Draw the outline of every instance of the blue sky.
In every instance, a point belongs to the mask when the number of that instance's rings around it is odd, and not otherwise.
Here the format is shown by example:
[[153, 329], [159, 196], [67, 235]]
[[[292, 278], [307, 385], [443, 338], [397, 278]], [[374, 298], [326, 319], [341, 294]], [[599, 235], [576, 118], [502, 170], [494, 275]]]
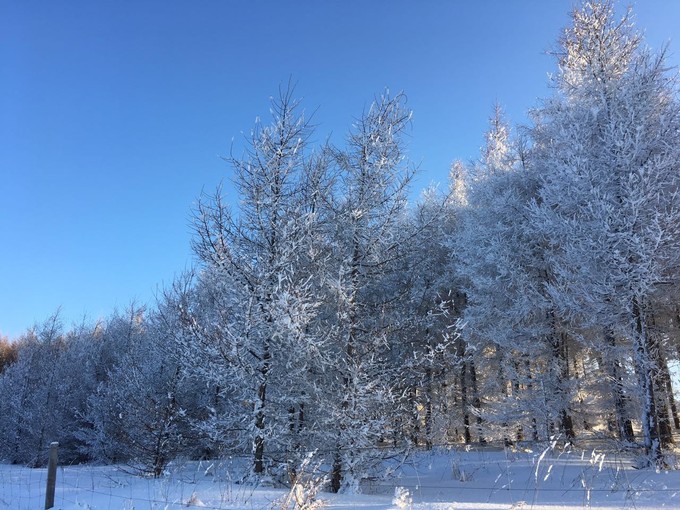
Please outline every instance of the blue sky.
[[[330, 136], [339, 143], [355, 117], [385, 88], [406, 92], [414, 115], [409, 157], [422, 169], [413, 193], [433, 182], [445, 182], [451, 160], [476, 157], [495, 101], [502, 103], [512, 123], [524, 123], [526, 111], [549, 93], [547, 73], [554, 70], [554, 60], [546, 55], [567, 23], [571, 0], [414, 1], [252, 1], [158, 2], [80, 1], [61, 2], [15, 1], [0, 2], [0, 333], [14, 337], [60, 308], [66, 326], [104, 316], [132, 302], [152, 302], [158, 289], [192, 263], [189, 220], [192, 206], [202, 189], [211, 192], [222, 179], [228, 192], [229, 167], [219, 158], [233, 147], [237, 154], [257, 115], [267, 118], [270, 97], [292, 76], [308, 112], [314, 111], [318, 142]], [[635, 7], [637, 22], [653, 49], [670, 40], [671, 64], [680, 64], [680, 1], [646, 0]]]

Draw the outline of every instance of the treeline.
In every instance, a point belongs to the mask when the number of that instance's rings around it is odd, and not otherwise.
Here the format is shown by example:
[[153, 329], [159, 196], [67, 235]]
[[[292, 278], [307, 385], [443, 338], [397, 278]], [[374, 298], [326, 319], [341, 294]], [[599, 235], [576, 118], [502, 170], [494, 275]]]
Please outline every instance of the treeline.
[[400, 450], [446, 444], [609, 438], [642, 451], [641, 463], [661, 465], [680, 423], [673, 394], [670, 363], [679, 357], [678, 259], [680, 255], [680, 110], [676, 80], [660, 55], [646, 50], [628, 15], [617, 20], [610, 3], [588, 3], [574, 13], [560, 40], [553, 94], [530, 113], [532, 124], [512, 130], [496, 107], [479, 161], [453, 164], [448, 190], [427, 189], [415, 205], [406, 202], [414, 171], [404, 156], [411, 115], [403, 95], [382, 95], [361, 115], [341, 146], [311, 144], [313, 131], [291, 87], [282, 89], [272, 104], [272, 123], [255, 125], [242, 157], [228, 157], [238, 202], [225, 204], [220, 190], [201, 198], [195, 211], [193, 247], [200, 264], [166, 289], [152, 310], [134, 306], [99, 323], [64, 331], [57, 315], [0, 350], [0, 459], [42, 465], [50, 441], [59, 440], [65, 461], [128, 462], [157, 476], [176, 455], [194, 458], [249, 454], [254, 474], [294, 478], [310, 451], [328, 467], [331, 490], [355, 490], [384, 457]]

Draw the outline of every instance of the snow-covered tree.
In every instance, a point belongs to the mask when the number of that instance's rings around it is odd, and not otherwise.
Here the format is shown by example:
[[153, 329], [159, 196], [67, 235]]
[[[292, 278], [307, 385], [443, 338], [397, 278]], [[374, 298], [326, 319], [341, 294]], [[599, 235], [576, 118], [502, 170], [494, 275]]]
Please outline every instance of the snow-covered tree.
[[[555, 425], [566, 436], [571, 438], [574, 434], [570, 409], [571, 393], [567, 369], [566, 338], [563, 324], [544, 288], [551, 276], [544, 252], [545, 247], [531, 232], [528, 206], [536, 195], [538, 183], [536, 173], [527, 168], [525, 146], [519, 142], [511, 142], [500, 109], [496, 106], [481, 160], [467, 169], [467, 205], [462, 212], [463, 223], [460, 233], [453, 240], [455, 260], [464, 283], [467, 305], [464, 313], [465, 325], [463, 336], [478, 362], [490, 368], [484, 371], [495, 375], [485, 378], [486, 388], [481, 392], [492, 397], [484, 413], [490, 422], [495, 422], [506, 428], [511, 423], [518, 423], [517, 437], [525, 437], [530, 430], [533, 438], [550, 436]], [[461, 348], [461, 364], [472, 357]], [[504, 434], [507, 440], [516, 435], [506, 430]], [[469, 423], [465, 423], [467, 439]]]
[[252, 447], [254, 473], [266, 472], [267, 460], [284, 459], [300, 446], [299, 434], [306, 430], [305, 407], [316, 391], [310, 383], [309, 371], [322, 369], [324, 333], [313, 325], [318, 305], [317, 286], [312, 280], [313, 269], [322, 253], [317, 247], [318, 202], [324, 194], [320, 188], [325, 185], [323, 154], [311, 155], [307, 147], [312, 129], [290, 87], [282, 90], [272, 104], [272, 124], [257, 124], [252, 133], [244, 156], [227, 158], [234, 171], [233, 181], [239, 205], [233, 209], [224, 203], [220, 190], [213, 196], [201, 198], [194, 219], [194, 250], [202, 264], [198, 291], [202, 294], [203, 310], [184, 309], [184, 323], [189, 330], [183, 342], [191, 355], [206, 360], [211, 369], [205, 373], [226, 398], [237, 399], [242, 409], [230, 427], [241, 430], [240, 439]]
[[397, 391], [399, 406], [394, 409], [405, 436], [409, 437], [413, 446], [447, 443], [452, 414], [448, 402], [455, 377], [458, 373], [455, 363], [455, 345], [459, 340], [459, 321], [465, 297], [459, 294], [455, 274], [450, 265], [450, 245], [446, 242], [455, 231], [457, 224], [457, 210], [453, 201], [454, 190], [444, 193], [433, 187], [423, 192], [419, 202], [409, 216], [408, 230], [414, 234], [409, 249], [405, 252], [401, 287], [404, 297], [399, 304], [400, 314], [406, 319], [404, 327], [398, 332], [400, 339], [394, 346], [390, 363], [397, 365], [402, 376], [402, 382]]
[[330, 401], [324, 426], [330, 430], [335, 451], [331, 479], [332, 490], [355, 490], [372, 467], [372, 460], [381, 457], [376, 449], [380, 440], [390, 438], [394, 433], [391, 421], [396, 396], [393, 391], [398, 378], [398, 367], [392, 357], [392, 348], [400, 339], [399, 332], [406, 327], [408, 319], [401, 314], [400, 305], [408, 298], [403, 288], [405, 259], [413, 234], [406, 220], [406, 192], [414, 171], [405, 162], [404, 139], [411, 115], [404, 105], [405, 96], [384, 94], [358, 119], [343, 148], [333, 150], [338, 185], [331, 205], [333, 229], [329, 234], [332, 249], [328, 272], [331, 291], [327, 304], [331, 306], [335, 316], [329, 318], [336, 326], [332, 329], [335, 376], [332, 387], [334, 398]]
[[101, 384], [89, 400], [89, 408], [87, 416], [91, 423], [91, 429], [84, 435], [93, 456], [99, 460], [126, 462], [133, 468], [155, 476], [161, 476], [168, 462], [179, 454], [189, 452], [188, 440], [197, 439], [192, 433], [189, 421], [196, 402], [201, 400], [201, 388], [184, 382], [176, 353], [177, 344], [173, 340], [165, 322], [158, 316], [145, 317], [142, 309], [135, 309], [135, 313], [131, 316], [134, 339], [109, 371], [107, 381]]
[[[122, 312], [115, 311], [109, 318], [97, 325], [97, 331], [89, 347], [97, 359], [94, 369], [96, 385], [87, 399], [87, 407], [83, 414], [87, 425], [77, 433], [83, 445], [81, 450], [90, 458], [98, 461], [121, 462], [128, 459], [125, 443], [121, 440], [125, 432], [120, 409], [125, 403], [122, 397], [117, 399], [114, 390], [118, 382], [115, 378], [120, 376], [126, 366], [124, 361], [135, 347], [143, 343], [144, 329], [144, 308], [133, 303]], [[151, 363], [157, 360], [147, 360]]]
[[58, 376], [59, 360], [64, 349], [63, 330], [59, 313], [55, 313], [42, 324], [31, 329], [18, 340], [17, 353], [17, 360], [6, 368], [0, 377], [0, 423], [3, 439], [0, 443], [0, 457], [7, 461], [38, 466], [46, 463], [49, 443], [62, 437], [64, 433], [60, 428], [58, 401], [60, 397], [59, 390], [60, 381]]
[[547, 259], [554, 277], [547, 283], [550, 296], [562, 315], [568, 318], [584, 343], [599, 350], [608, 364], [621, 438], [626, 437], [621, 367], [617, 363], [621, 345], [627, 346], [627, 356], [633, 358], [642, 410], [641, 419], [645, 447], [653, 460], [661, 460], [656, 399], [654, 394], [657, 351], [652, 330], [654, 302], [663, 286], [677, 284], [677, 264], [680, 253], [680, 204], [677, 193], [680, 176], [680, 111], [675, 80], [667, 71], [663, 52], [656, 56], [641, 46], [641, 36], [633, 30], [630, 13], [617, 20], [611, 2], [589, 3], [572, 13], [572, 24], [564, 32], [558, 57], [559, 71], [555, 77], [556, 94], [533, 112], [531, 165], [540, 179], [540, 191], [532, 211], [532, 222], [547, 249]]

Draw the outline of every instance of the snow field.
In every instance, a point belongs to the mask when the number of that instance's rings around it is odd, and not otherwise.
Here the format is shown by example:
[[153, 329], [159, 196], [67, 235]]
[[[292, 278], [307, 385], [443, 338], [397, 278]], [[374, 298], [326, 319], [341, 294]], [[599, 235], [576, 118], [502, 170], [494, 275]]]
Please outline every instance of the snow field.
[[[395, 469], [396, 477], [386, 480], [371, 480], [362, 485], [362, 495], [320, 493], [315, 507], [339, 510], [425, 510], [517, 510], [521, 509], [552, 510], [584, 508], [611, 509], [680, 509], [680, 471], [634, 470], [632, 457], [592, 451], [566, 453], [547, 448], [542, 451], [530, 452], [453, 450], [419, 454], [399, 465], [385, 465], [386, 470]], [[156, 479], [134, 476], [123, 466], [65, 466], [58, 469], [55, 508], [59, 510], [123, 510], [197, 508], [246, 510], [296, 508], [286, 488], [258, 486], [244, 474], [247, 470], [247, 462], [230, 460], [210, 462], [174, 462], [163, 477]], [[0, 464], [0, 508], [23, 510], [43, 508], [47, 470]]]

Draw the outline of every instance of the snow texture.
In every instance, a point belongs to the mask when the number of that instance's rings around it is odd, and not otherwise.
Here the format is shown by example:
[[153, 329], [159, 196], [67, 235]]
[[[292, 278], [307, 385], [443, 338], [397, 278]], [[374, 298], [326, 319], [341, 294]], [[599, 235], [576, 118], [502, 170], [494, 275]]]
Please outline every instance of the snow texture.
[[[320, 493], [320, 507], [337, 510], [350, 509], [432, 509], [517, 510], [521, 509], [550, 510], [585, 508], [614, 509], [634, 508], [643, 509], [680, 508], [680, 471], [660, 472], [652, 469], [636, 470], [630, 457], [593, 451], [564, 452], [548, 448], [542, 451], [492, 450], [422, 453], [398, 469], [398, 478], [389, 483], [365, 483], [362, 495]], [[59, 510], [160, 509], [200, 508], [219, 509], [256, 509], [279, 508], [289, 491], [285, 488], [257, 487], [243, 480], [242, 475], [249, 470], [249, 462], [231, 460], [220, 462], [191, 462], [171, 464], [163, 477], [157, 479], [135, 476], [116, 466], [87, 466], [59, 467], [54, 508]], [[0, 464], [0, 507], [18, 510], [42, 508], [47, 470]], [[466, 482], [453, 477], [454, 470], [467, 472]]]

